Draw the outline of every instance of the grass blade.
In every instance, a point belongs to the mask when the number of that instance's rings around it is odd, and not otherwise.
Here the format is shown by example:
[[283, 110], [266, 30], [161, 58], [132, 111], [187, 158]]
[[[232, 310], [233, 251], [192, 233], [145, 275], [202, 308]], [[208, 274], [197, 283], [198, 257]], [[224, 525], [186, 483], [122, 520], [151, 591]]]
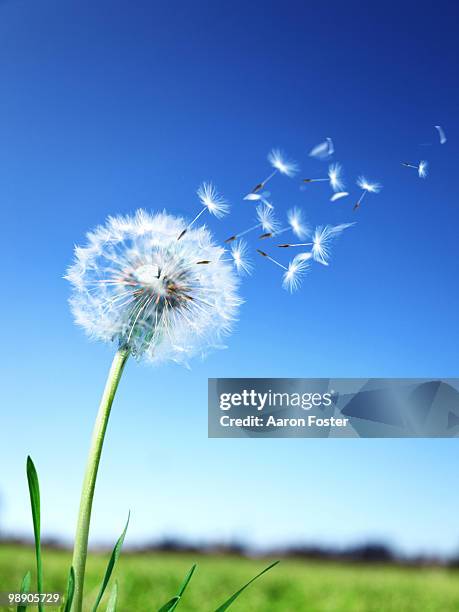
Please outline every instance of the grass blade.
[[97, 609], [104, 594], [106, 588], [109, 581], [115, 565], [119, 557], [129, 523], [130, 513], [129, 513], [127, 521], [123, 531], [118, 540], [112, 552], [101, 586], [99, 593], [93, 608], [91, 612], [96, 612]]
[[75, 588], [75, 574], [73, 566], [70, 569], [68, 581], [64, 608], [63, 612], [70, 612], [73, 601], [74, 594]]
[[190, 569], [186, 575], [182, 583], [179, 588], [179, 590], [177, 594], [178, 597], [182, 597], [190, 581], [197, 566], [197, 564], [194, 564]]
[[171, 612], [178, 604], [180, 600], [180, 596], [174, 596], [173, 598], [169, 600], [166, 604], [159, 609], [158, 612]]
[[162, 607], [160, 611], [167, 611], [172, 612], [176, 609], [190, 581], [197, 566], [195, 563], [190, 569], [186, 575], [179, 588], [177, 595], [168, 602]]
[[228, 609], [231, 605], [247, 587], [260, 577], [279, 563], [279, 561], [276, 561], [261, 571], [258, 575], [253, 578], [248, 582], [240, 589], [235, 593], [225, 602], [221, 606], [217, 608], [215, 612], [223, 612]]
[[[28, 594], [30, 590], [31, 580], [31, 573], [32, 572], [28, 571], [23, 578], [21, 585], [20, 592], [22, 594]], [[26, 612], [27, 604], [21, 604], [17, 606], [17, 612]]]
[[[33, 522], [37, 572], [37, 589], [38, 593], [42, 593], [43, 589], [43, 580], [40, 535], [40, 494], [38, 476], [32, 459], [28, 455], [27, 460], [27, 475], [30, 497]], [[43, 604], [39, 602], [38, 607], [39, 612], [43, 612]]]
[[116, 612], [117, 601], [118, 593], [118, 583], [116, 580], [111, 591], [108, 602], [106, 610], [106, 612]]

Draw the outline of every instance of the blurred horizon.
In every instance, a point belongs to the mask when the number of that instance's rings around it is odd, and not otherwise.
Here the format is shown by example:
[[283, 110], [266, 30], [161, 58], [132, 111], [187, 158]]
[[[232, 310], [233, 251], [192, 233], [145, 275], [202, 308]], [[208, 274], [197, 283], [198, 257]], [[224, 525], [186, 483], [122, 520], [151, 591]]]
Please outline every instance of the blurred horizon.
[[[362, 541], [384, 542], [405, 554], [455, 555], [459, 542], [456, 439], [394, 440], [236, 440], [207, 438], [207, 379], [223, 377], [457, 377], [459, 288], [457, 279], [459, 209], [454, 178], [459, 154], [457, 61], [459, 45], [455, 31], [459, 7], [449, 2], [388, 2], [374, 7], [356, 0], [309, 5], [299, 2], [173, 3], [37, 0], [34, 4], [19, 0], [0, 3], [0, 204], [3, 224], [4, 296], [0, 304], [3, 326], [0, 470], [0, 531], [30, 537], [32, 530], [25, 467], [26, 455], [32, 456], [40, 476], [43, 536], [69, 541], [73, 538], [83, 472], [92, 425], [114, 348], [89, 341], [74, 324], [67, 304], [70, 288], [63, 278], [75, 244], [84, 244], [86, 232], [113, 214], [128, 214], [141, 206], [193, 218], [199, 209], [195, 191], [202, 180], [211, 180], [232, 204], [231, 216], [222, 220], [204, 218], [219, 242], [253, 223], [254, 206], [241, 198], [270, 172], [266, 156], [276, 146], [302, 166], [297, 179], [277, 176], [267, 185], [280, 218], [294, 205], [303, 208], [310, 224], [358, 222], [335, 242], [330, 267], [315, 265], [298, 292], [291, 295], [282, 289], [280, 270], [255, 254], [256, 238], [251, 240], [255, 273], [242, 281], [243, 307], [226, 349], [191, 363], [191, 371], [174, 364], [152, 368], [129, 360], [113, 408], [96, 489], [91, 534], [92, 543], [111, 543], [119, 536], [129, 509], [132, 514], [126, 546], [172, 534], [187, 541], [241, 541], [270, 548], [292, 541], [339, 547]], [[324, 175], [328, 164], [308, 156], [310, 149], [332, 136], [336, 152], [331, 161], [342, 163], [350, 197], [331, 204], [328, 184], [300, 186], [302, 177]], [[368, 194], [357, 214], [351, 210], [359, 194], [354, 180], [361, 174], [384, 185], [380, 194]], [[423, 181], [400, 162], [430, 161], [430, 175]], [[443, 125], [448, 141], [441, 146], [434, 125]]]

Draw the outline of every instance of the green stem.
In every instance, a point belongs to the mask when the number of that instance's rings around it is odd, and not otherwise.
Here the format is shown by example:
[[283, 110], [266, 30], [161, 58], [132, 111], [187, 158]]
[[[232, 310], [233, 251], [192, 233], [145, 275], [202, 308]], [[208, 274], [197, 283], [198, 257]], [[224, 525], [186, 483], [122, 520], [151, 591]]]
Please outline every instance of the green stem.
[[123, 370], [129, 354], [129, 350], [125, 348], [120, 348], [115, 355], [110, 369], [94, 426], [82, 489], [75, 540], [72, 565], [75, 573], [75, 588], [72, 608], [72, 612], [82, 612], [83, 590], [91, 512], [97, 475], [104, 439], [112, 405]]

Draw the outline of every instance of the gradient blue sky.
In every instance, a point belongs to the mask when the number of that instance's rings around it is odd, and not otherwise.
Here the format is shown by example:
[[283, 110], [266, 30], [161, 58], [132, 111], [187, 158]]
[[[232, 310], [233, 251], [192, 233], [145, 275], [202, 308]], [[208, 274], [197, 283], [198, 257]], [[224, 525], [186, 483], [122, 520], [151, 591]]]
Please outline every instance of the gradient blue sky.
[[[0, 529], [21, 534], [32, 534], [25, 474], [25, 455], [32, 454], [41, 477], [44, 534], [72, 538], [89, 435], [113, 348], [89, 342], [73, 324], [66, 302], [70, 291], [62, 276], [85, 232], [110, 214], [130, 212], [141, 206], [193, 216], [198, 209], [194, 192], [202, 179], [212, 179], [234, 205], [230, 219], [211, 224], [219, 240], [250, 222], [254, 207], [240, 197], [267, 173], [266, 153], [279, 145], [301, 164], [303, 175], [323, 173], [327, 165], [307, 157], [309, 149], [329, 135], [335, 140], [336, 160], [343, 163], [350, 184], [360, 172], [385, 184], [380, 195], [367, 198], [358, 214], [351, 213], [355, 197], [330, 205], [325, 184], [300, 191], [299, 182], [276, 176], [270, 189], [279, 211], [301, 204], [312, 223], [358, 221], [338, 242], [330, 268], [315, 267], [300, 292], [292, 296], [281, 289], [279, 272], [260, 258], [255, 274], [242, 285], [246, 304], [226, 350], [194, 363], [191, 371], [172, 365], [155, 369], [129, 362], [113, 411], [95, 499], [93, 541], [113, 541], [131, 508], [130, 544], [169, 534], [208, 539], [244, 538], [260, 546], [294, 540], [345, 544], [371, 537], [384, 539], [406, 551], [455, 552], [459, 547], [458, 440], [207, 440], [207, 377], [456, 376], [458, 359], [458, 207], [456, 189], [458, 153], [457, 6], [450, 2], [260, 2], [34, 1], [0, 1], [0, 193], [3, 263], [1, 380]], [[431, 162], [431, 176], [423, 182], [399, 163], [426, 157]], [[439, 123], [447, 129], [448, 143], [440, 147], [433, 125]]]

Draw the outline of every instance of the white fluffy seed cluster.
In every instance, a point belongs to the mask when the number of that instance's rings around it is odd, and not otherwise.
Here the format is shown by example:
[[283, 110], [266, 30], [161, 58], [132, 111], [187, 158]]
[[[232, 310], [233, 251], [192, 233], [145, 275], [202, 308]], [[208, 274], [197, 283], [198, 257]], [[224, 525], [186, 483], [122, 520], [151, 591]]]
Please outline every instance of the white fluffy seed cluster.
[[209, 348], [221, 346], [222, 337], [229, 332], [242, 301], [238, 295], [238, 279], [234, 266], [223, 258], [224, 249], [214, 244], [210, 232], [204, 227], [189, 230], [178, 240], [179, 236], [187, 226], [183, 219], [164, 213], [152, 214], [139, 209], [133, 216], [109, 217], [105, 225], [98, 227], [87, 235], [87, 246], [75, 248], [75, 259], [66, 276], [73, 286], [70, 304], [76, 322], [93, 338], [127, 347], [133, 355], [151, 362], [159, 362], [169, 360], [185, 363], [193, 355], [206, 353]]

